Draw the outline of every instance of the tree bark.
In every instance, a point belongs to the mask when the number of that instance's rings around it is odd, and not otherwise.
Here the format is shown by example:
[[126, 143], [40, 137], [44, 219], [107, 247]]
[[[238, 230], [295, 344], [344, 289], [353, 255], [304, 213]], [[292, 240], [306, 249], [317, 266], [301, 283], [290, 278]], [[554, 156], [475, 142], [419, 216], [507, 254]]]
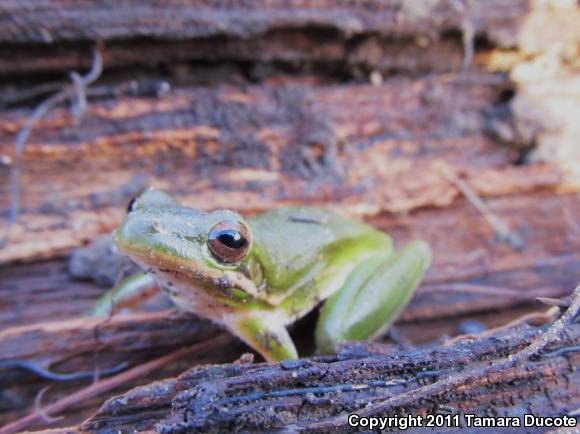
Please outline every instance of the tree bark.
[[137, 5], [119, 5], [113, 10], [100, 2], [86, 1], [78, 5], [52, 0], [41, 4], [31, 1], [4, 1], [0, 11], [0, 68], [3, 74], [65, 71], [89, 66], [90, 59], [86, 58], [87, 45], [97, 42], [104, 46], [106, 64], [112, 67], [166, 64], [196, 60], [217, 62], [284, 63], [295, 69], [296, 64], [309, 65], [333, 64], [335, 69], [372, 68], [384, 71], [451, 71], [461, 66], [463, 49], [461, 34], [467, 32], [498, 47], [508, 48], [517, 46], [518, 29], [529, 9], [528, 1], [480, 0], [465, 4], [444, 0], [416, 6], [407, 2], [358, 2], [351, 0], [339, 2], [307, 2], [292, 0], [279, 5], [265, 1], [249, 2], [229, 2], [228, 7], [220, 8], [202, 0], [173, 3], [146, 1]]
[[[133, 368], [199, 342], [213, 342], [221, 332], [209, 323], [158, 311], [95, 319], [78, 318], [104, 291], [92, 282], [71, 279], [66, 260], [72, 250], [119, 225], [128, 201], [150, 184], [167, 190], [186, 205], [199, 209], [233, 208], [249, 216], [274, 207], [297, 204], [321, 205], [358, 218], [392, 235], [397, 245], [420, 237], [434, 248], [434, 263], [417, 294], [396, 325], [391, 337], [402, 345], [352, 344], [334, 358], [318, 358], [277, 365], [214, 365], [235, 360], [247, 348], [235, 340], [123, 384], [107, 393], [109, 398], [141, 384], [149, 384], [110, 400], [90, 419], [104, 397], [92, 397], [65, 411], [59, 426], [70, 425], [72, 431], [151, 429], [215, 432], [309, 426], [334, 414], [361, 409], [367, 402], [416, 391], [414, 403], [395, 409], [399, 413], [558, 414], [578, 408], [578, 352], [564, 350], [579, 343], [577, 323], [545, 354], [465, 386], [430, 395], [424, 387], [459, 373], [473, 373], [521, 349], [542, 330], [526, 328], [499, 333], [497, 337], [445, 347], [446, 338], [473, 328], [495, 327], [540, 308], [535, 297], [564, 297], [580, 280], [579, 184], [563, 162], [549, 157], [555, 144], [574, 143], [574, 93], [579, 11], [569, 5], [517, 0], [434, 1], [231, 1], [219, 4], [202, 0], [125, 2], [120, 3], [8, 0], [0, 4], [0, 209], [9, 209], [14, 136], [25, 126], [35, 104], [70, 83], [67, 73], [89, 69], [94, 46], [104, 57], [104, 75], [87, 89], [88, 108], [77, 125], [68, 106], [55, 107], [36, 125], [24, 148], [21, 167], [22, 211], [7, 243], [0, 251], [0, 426], [87, 386], [91, 379], [55, 383], [8, 363], [29, 362], [57, 373], [104, 370], [125, 362]], [[520, 242], [506, 242], [463, 190], [465, 183]], [[302, 355], [312, 355], [313, 313], [291, 331]], [[528, 164], [532, 146], [539, 145], [545, 163]], [[534, 65], [557, 74], [536, 80]], [[0, 212], [0, 238], [8, 220]], [[174, 377], [201, 363], [213, 363]], [[531, 78], [522, 81], [521, 65]], [[44, 399], [37, 394], [50, 385]]]
[[[574, 324], [563, 339], [534, 359], [466, 385], [435, 394], [422, 393], [425, 386], [468, 371], [474, 372], [520, 350], [543, 330], [527, 327], [508, 331], [492, 337], [446, 347], [419, 349], [403, 352], [395, 347], [360, 343], [344, 348], [338, 356], [286, 362], [275, 365], [250, 365], [236, 364], [195, 368], [176, 378], [136, 389], [120, 397], [111, 399], [96, 414], [77, 429], [81, 432], [138, 431], [154, 429], [161, 432], [196, 432], [269, 431], [291, 426], [308, 427], [310, 423], [341, 414], [355, 413], [366, 406], [412, 390], [418, 398], [410, 405], [392, 408], [387, 415], [465, 414], [521, 417], [524, 413], [542, 416], [560, 416], [576, 409], [580, 401], [580, 373], [575, 368], [580, 361], [580, 352], [566, 349], [580, 340], [580, 326]], [[349, 432], [348, 426], [338, 425], [312, 432]]]
[[[0, 262], [56, 256], [117, 225], [128, 200], [148, 185], [166, 188], [182, 197], [187, 204], [202, 209], [226, 207], [250, 213], [289, 203], [325, 204], [352, 214], [375, 215], [384, 212], [406, 212], [427, 207], [448, 207], [459, 192], [439, 171], [438, 161], [446, 161], [483, 196], [503, 196], [543, 189], [564, 188], [565, 176], [556, 166], [513, 166], [518, 150], [498, 146], [486, 132], [484, 111], [498, 95], [500, 87], [483, 84], [464, 87], [459, 83], [449, 78], [393, 79], [378, 88], [370, 85], [346, 85], [338, 87], [272, 87], [185, 89], [160, 99], [125, 97], [93, 101], [81, 125], [71, 130], [68, 112], [58, 109], [38, 125], [23, 153], [23, 175], [27, 181], [22, 197], [24, 216], [14, 229], [11, 243], [0, 251]], [[0, 119], [0, 139], [8, 144], [29, 113], [13, 109]], [[8, 169], [0, 170], [0, 205], [8, 207]], [[433, 91], [435, 101], [424, 100]]]

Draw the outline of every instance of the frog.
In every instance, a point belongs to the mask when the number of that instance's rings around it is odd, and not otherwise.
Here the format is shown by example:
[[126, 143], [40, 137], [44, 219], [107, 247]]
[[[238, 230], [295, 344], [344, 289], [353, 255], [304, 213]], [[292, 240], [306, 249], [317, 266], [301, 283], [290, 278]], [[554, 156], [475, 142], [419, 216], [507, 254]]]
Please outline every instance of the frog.
[[430, 247], [425, 241], [415, 240], [396, 250], [389, 235], [362, 222], [323, 208], [311, 206], [288, 206], [276, 208], [248, 218], [233, 210], [199, 211], [183, 205], [164, 191], [150, 187], [130, 203], [124, 219], [113, 235], [115, 246], [144, 270], [140, 275], [131, 277], [100, 302], [93, 313], [103, 312], [103, 306], [111, 306], [112, 300], [119, 300], [155, 283], [165, 292], [177, 307], [218, 324], [243, 341], [270, 363], [299, 358], [297, 350], [287, 328], [320, 305], [320, 311], [315, 330], [315, 340], [318, 353], [322, 355], [334, 354], [345, 341], [374, 339], [384, 333], [408, 303], [430, 264], [432, 255]]

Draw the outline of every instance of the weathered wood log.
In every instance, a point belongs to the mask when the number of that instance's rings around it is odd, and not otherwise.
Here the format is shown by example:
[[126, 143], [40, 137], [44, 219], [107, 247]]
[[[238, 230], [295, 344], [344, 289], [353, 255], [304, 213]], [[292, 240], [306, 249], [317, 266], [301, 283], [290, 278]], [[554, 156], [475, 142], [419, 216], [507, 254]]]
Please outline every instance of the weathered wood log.
[[[163, 432], [196, 432], [267, 431], [280, 429], [290, 425], [306, 426], [310, 423], [336, 415], [354, 413], [368, 405], [413, 390], [418, 398], [412, 404], [391, 408], [388, 415], [462, 414], [469, 413], [483, 416], [496, 415], [522, 417], [523, 413], [541, 416], [557, 416], [575, 410], [580, 403], [580, 372], [574, 368], [580, 361], [580, 353], [569, 346], [580, 341], [580, 325], [573, 325], [559, 342], [552, 345], [538, 357], [461, 387], [454, 387], [436, 394], [420, 393], [423, 386], [469, 371], [474, 372], [520, 350], [543, 330], [529, 327], [506, 331], [494, 337], [442, 348], [428, 348], [402, 352], [395, 347], [363, 344], [347, 347], [336, 357], [317, 358], [273, 365], [226, 365], [195, 368], [175, 379], [170, 379], [135, 389], [120, 397], [109, 399], [97, 413], [78, 428], [80, 432], [140, 431], [154, 429]], [[334, 426], [331, 432], [348, 432], [348, 426]]]
[[[32, 267], [28, 265], [6, 268], [2, 275], [3, 303], [6, 307], [4, 327], [12, 327], [0, 332], [0, 352], [2, 360], [24, 360], [60, 372], [88, 371], [97, 363], [100, 370], [113, 367], [122, 362], [134, 365], [211, 336], [216, 330], [207, 323], [194, 320], [190, 317], [170, 315], [166, 312], [114, 317], [110, 320], [81, 318], [54, 322], [64, 312], [79, 313], [88, 307], [100, 293], [94, 286], [67, 281], [65, 272], [61, 270], [60, 279], [54, 267], [47, 287], [36, 282], [51, 269], [46, 263]], [[444, 334], [456, 334], [463, 318], [482, 321], [489, 326], [501, 325], [518, 316], [517, 306], [532, 300], [537, 296], [558, 296], [566, 293], [570, 283], [578, 278], [580, 256], [570, 255], [525, 259], [516, 254], [510, 261], [508, 256], [497, 262], [481, 261], [475, 257], [467, 263], [449, 263], [446, 269], [433, 270], [396, 327], [403, 338], [412, 342], [422, 342], [440, 338]], [[30, 408], [37, 392], [51, 382], [35, 380], [34, 387], [20, 387], [34, 378], [31, 374], [12, 369], [2, 371], [2, 383], [8, 385], [14, 402], [14, 409], [7, 400], [1, 401], [7, 407], [0, 421], [12, 421]], [[234, 359], [241, 353], [243, 346], [239, 344], [224, 352], [218, 348], [193, 360], [168, 366], [163, 370], [140, 381], [162, 378], [181, 372], [190, 363], [198, 363], [203, 360], [214, 362]], [[66, 423], [74, 423], [86, 416], [100, 403], [101, 397], [84, 402], [81, 410], [67, 414]], [[298, 331], [301, 351], [308, 352], [311, 345], [313, 321], [309, 320], [308, 324]], [[50, 399], [72, 392], [81, 386], [82, 382], [77, 381], [69, 384], [52, 385]], [[432, 219], [428, 211], [426, 216], [421, 213], [406, 221], [422, 225]], [[22, 270], [27, 270], [27, 279], [19, 280], [21, 287], [35, 289], [27, 293], [10, 283], [23, 274]], [[530, 239], [529, 253], [539, 252], [538, 239]], [[14, 327], [16, 321], [40, 323], [32, 325]], [[443, 238], [448, 230], [444, 227], [434, 232]], [[116, 390], [120, 393], [136, 383], [131, 382]], [[21, 306], [20, 316], [15, 317], [13, 307]], [[570, 234], [566, 226], [560, 228], [563, 237]], [[557, 243], [557, 231], [553, 229], [551, 242]], [[396, 222], [390, 222], [396, 230], [405, 230]], [[51, 282], [60, 282], [58, 289], [50, 289]], [[554, 207], [548, 199], [545, 207]], [[455, 219], [450, 219], [447, 223], [452, 225]], [[454, 244], [447, 238], [450, 248]], [[63, 304], [63, 300], [74, 300]]]
[[[149, 183], [185, 196], [188, 203], [200, 209], [226, 207], [253, 212], [288, 203], [321, 203], [358, 215], [374, 215], [384, 211], [403, 212], [431, 206], [448, 206], [459, 192], [438, 170], [437, 159], [448, 161], [481, 194], [492, 196], [513, 194], [539, 189], [565, 188], [563, 176], [556, 166], [513, 167], [518, 155], [515, 150], [497, 146], [485, 133], [484, 110], [500, 95], [501, 87], [485, 85], [462, 85], [443, 77], [432, 79], [394, 79], [379, 87], [356, 85], [333, 87], [271, 87], [200, 89], [183, 90], [161, 99], [126, 98], [93, 102], [81, 126], [71, 129], [66, 112], [58, 109], [37, 127], [23, 155], [23, 178], [27, 184], [23, 191], [24, 216], [13, 231], [12, 242], [0, 251], [0, 262], [59, 255], [119, 223], [125, 202]], [[28, 114], [12, 110], [0, 119], [0, 140], [8, 144]], [[8, 166], [0, 169], [0, 206], [8, 207]]]
[[[13, 365], [10, 369], [2, 364], [8, 361], [22, 361], [59, 373], [87, 372], [96, 369], [102, 372], [122, 365], [135, 366], [206, 339], [212, 340], [218, 331], [211, 324], [188, 317], [172, 315], [168, 311], [153, 314], [135, 314], [125, 317], [114, 317], [110, 320], [85, 318], [41, 323], [30, 326], [15, 327], [0, 332], [0, 381], [3, 385], [4, 395], [0, 397], [0, 425], [16, 420], [31, 410], [36, 395], [45, 387], [50, 386], [50, 391], [43, 401], [50, 402], [75, 392], [87, 384], [89, 379], [64, 382], [55, 382]], [[122, 393], [136, 385], [176, 375], [195, 364], [232, 361], [241, 355], [246, 346], [231, 336], [231, 344], [226, 346], [216, 346], [209, 351], [166, 365], [161, 369], [132, 381], [122, 383], [114, 389], [115, 393]], [[455, 320], [399, 322], [396, 330], [405, 341], [418, 342], [440, 338], [443, 334], [456, 334], [463, 318], [455, 316]], [[77, 423], [94, 412], [107, 396], [97, 396], [83, 402], [72, 411], [66, 412], [60, 426]], [[293, 336], [297, 340], [301, 353], [308, 354], [312, 351], [312, 339], [313, 319], [309, 318], [293, 331]], [[469, 316], [471, 322], [480, 320], [490, 326], [505, 324], [514, 317], [530, 309], [518, 310], [511, 308], [497, 313], [492, 316]]]
[[[48, 399], [53, 400], [71, 393], [86, 385], [90, 378], [64, 382], [55, 382], [20, 367], [13, 362], [26, 362], [57, 373], [89, 372], [95, 370], [102, 372], [123, 365], [127, 367], [137, 365], [199, 342], [211, 340], [221, 333], [218, 329], [205, 322], [184, 314], [178, 315], [173, 312], [163, 311], [154, 313], [143, 313], [109, 318], [78, 318], [10, 328], [0, 331], [0, 380], [4, 394], [0, 400], [0, 425], [14, 420], [28, 412], [32, 406], [36, 395], [45, 387], [51, 387]], [[205, 352], [166, 365], [151, 374], [120, 385], [115, 390], [119, 393], [138, 384], [179, 374], [192, 365], [210, 362], [215, 363], [235, 360], [242, 352], [243, 345], [232, 337], [227, 345], [215, 346], [211, 352]], [[87, 416], [103, 401], [103, 396], [97, 396], [82, 403], [77, 412], [67, 415], [69, 423]], [[8, 361], [11, 365], [4, 366]]]
[[460, 67], [463, 60], [462, 34], [466, 33], [499, 47], [505, 48], [517, 45], [519, 26], [531, 7], [528, 1], [475, 1], [465, 4], [444, 0], [423, 4], [395, 1], [389, 2], [373, 1], [361, 3], [351, 0], [339, 2], [316, 2], [292, 1], [276, 4], [267, 1], [230, 3], [225, 7], [198, 0], [177, 3], [148, 1], [111, 8], [98, 2], [88, 1], [78, 5], [64, 4], [58, 0], [51, 0], [40, 4], [27, 1], [5, 1], [0, 8], [0, 68], [3, 74], [9, 74], [38, 71], [65, 71], [87, 66], [86, 48], [89, 41], [105, 43], [104, 52], [107, 66], [175, 64], [180, 61], [200, 60], [206, 62], [284, 63], [290, 66], [332, 64], [335, 73], [343, 67], [384, 70], [453, 71]]
[[149, 355], [154, 348], [159, 353], [166, 353], [178, 346], [189, 344], [208, 339], [217, 334], [217, 329], [208, 327], [206, 323], [184, 314], [178, 316], [172, 310], [149, 313], [138, 313], [127, 315], [117, 315], [111, 318], [103, 317], [82, 317], [10, 328], [0, 332], [1, 358], [32, 360], [40, 366], [50, 365], [68, 369], [75, 365], [75, 357], [87, 363], [90, 358], [87, 354], [96, 353], [103, 355], [114, 354], [118, 360], [109, 361], [100, 360], [110, 366], [119, 360], [127, 360], [143, 351]]
[[[447, 208], [443, 216], [438, 209], [426, 210], [405, 216], [383, 215], [368, 219], [369, 223], [391, 234], [399, 245], [413, 238], [424, 238], [433, 246], [435, 253], [434, 263], [412, 304], [403, 314], [404, 321], [424, 321], [430, 319], [456, 318], [463, 315], [493, 311], [531, 301], [537, 296], [554, 297], [564, 295], [580, 278], [580, 237], [569, 217], [579, 213], [580, 202], [576, 195], [555, 195], [535, 193], [516, 197], [498, 198], [489, 201], [495, 213], [523, 236], [525, 246], [521, 253], [496, 240], [493, 231], [471, 205], [464, 202]], [[18, 324], [27, 324], [78, 315], [90, 307], [105, 289], [86, 282], [71, 280], [63, 260], [32, 265], [6, 266], [0, 270], [0, 291], [3, 307], [0, 311], [0, 329]], [[63, 304], [63, 299], [72, 301]]]
[[151, 37], [161, 39], [177, 39], [232, 35], [242, 37], [258, 35], [275, 28], [304, 28], [310, 26], [335, 29], [350, 35], [365, 32], [381, 33], [390, 36], [440, 33], [458, 29], [467, 13], [471, 13], [476, 19], [476, 31], [491, 33], [493, 39], [493, 32], [509, 32], [529, 8], [528, 1], [509, 2], [504, 0], [495, 0], [491, 3], [479, 0], [468, 7], [461, 7], [447, 0], [417, 6], [395, 1], [389, 2], [371, 1], [363, 3], [347, 0], [338, 3], [329, 1], [307, 2], [290, 1], [278, 4], [262, 0], [250, 4], [241, 2], [226, 8], [203, 1], [193, 0], [171, 4], [152, 1], [123, 5], [113, 9], [95, 1], [88, 1], [78, 5], [64, 4], [58, 0], [47, 1], [40, 5], [27, 1], [9, 1], [3, 3], [0, 42], [22, 43], [27, 42], [48, 43], [57, 41], [125, 39], [137, 37]]
[[[7, 327], [0, 331], [0, 360], [16, 359], [30, 361], [41, 367], [53, 366], [69, 371], [92, 364], [97, 354], [99, 364], [108, 367], [122, 361], [133, 364], [153, 355], [166, 353], [172, 349], [207, 339], [217, 333], [217, 329], [206, 322], [189, 315], [171, 309], [156, 312], [128, 314], [94, 318], [84, 317], [56, 320], [57, 315], [48, 316], [42, 321], [38, 317], [35, 324]], [[417, 323], [446, 318], [460, 320], [463, 315], [490, 312], [529, 303], [539, 296], [552, 297], [564, 295], [569, 292], [558, 287], [532, 288], [518, 288], [478, 285], [463, 283], [438, 284], [428, 280], [419, 290], [408, 309], [404, 313], [399, 324], [404, 327], [408, 323]], [[417, 343], [436, 338], [441, 335], [422, 332], [419, 336], [406, 336]], [[38, 310], [43, 309], [43, 299], [31, 300]], [[574, 278], [568, 275], [562, 282]], [[492, 321], [489, 325], [498, 325], [497, 321]], [[490, 298], [495, 299], [491, 303], [485, 301]], [[476, 293], [473, 288], [480, 288]]]

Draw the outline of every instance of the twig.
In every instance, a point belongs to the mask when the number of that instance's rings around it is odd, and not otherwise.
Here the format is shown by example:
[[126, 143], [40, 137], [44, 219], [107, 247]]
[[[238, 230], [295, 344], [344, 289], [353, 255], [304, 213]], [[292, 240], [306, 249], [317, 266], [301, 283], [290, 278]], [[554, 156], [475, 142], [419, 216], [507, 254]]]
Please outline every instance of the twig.
[[496, 236], [499, 241], [507, 242], [511, 247], [520, 252], [525, 246], [523, 238], [518, 234], [510, 230], [507, 224], [493, 213], [486, 204], [464, 180], [462, 180], [448, 164], [440, 161], [438, 167], [442, 175], [450, 182], [458, 188], [465, 197], [482, 215], [495, 232]]
[[74, 98], [71, 107], [71, 113], [73, 114], [74, 122], [75, 126], [78, 126], [87, 108], [86, 83], [84, 83], [83, 79], [77, 72], [73, 71], [69, 75], [73, 83], [74, 94]]
[[4, 108], [13, 105], [51, 93], [56, 92], [62, 88], [67, 83], [59, 82], [51, 82], [47, 83], [42, 83], [36, 86], [14, 91], [9, 93], [5, 91], [4, 95], [0, 96], [0, 108]]
[[18, 218], [20, 211], [20, 204], [21, 188], [20, 184], [21, 168], [21, 159], [23, 151], [29, 136], [36, 125], [53, 107], [64, 102], [73, 96], [77, 95], [77, 108], [73, 115], [77, 120], [76, 116], [81, 113], [82, 107], [82, 96], [79, 100], [78, 94], [83, 93], [84, 89], [98, 78], [102, 71], [102, 56], [96, 48], [93, 53], [93, 62], [90, 70], [85, 76], [81, 77], [77, 74], [72, 76], [75, 84], [68, 86], [45, 100], [36, 107], [21, 129], [17, 133], [14, 144], [14, 153], [10, 176], [10, 188], [11, 200], [7, 227], [5, 233], [0, 241], [0, 248], [8, 242], [13, 228]]
[[[81, 371], [70, 373], [57, 373], [41, 367], [29, 361], [20, 359], [16, 360], [4, 360], [0, 361], [0, 369], [22, 369], [33, 373], [45, 379], [53, 381], [67, 381], [94, 378], [95, 371]], [[123, 362], [111, 368], [101, 371], [100, 374], [105, 376], [115, 374], [125, 369], [128, 365]]]
[[[385, 400], [371, 404], [355, 413], [361, 417], [365, 417], [383, 414], [394, 408], [398, 408], [428, 397], [489, 376], [494, 373], [503, 371], [517, 365], [539, 353], [548, 345], [559, 340], [561, 335], [577, 317], [580, 312], [580, 285], [578, 285], [573, 292], [571, 305], [568, 310], [543, 333], [539, 334], [528, 346], [518, 352], [491, 364], [487, 362], [479, 368], [456, 374], [435, 382], [429, 385], [408, 391], [399, 395], [393, 396]], [[327, 430], [346, 426], [348, 419], [348, 415], [342, 415], [337, 417], [333, 417], [305, 425], [291, 425], [282, 432], [298, 432], [316, 430]]]
[[40, 412], [37, 410], [26, 416], [0, 428], [0, 434], [10, 434], [22, 431], [31, 425], [42, 421], [44, 416], [51, 415], [62, 411], [85, 400], [96, 396], [118, 387], [123, 384], [134, 379], [147, 374], [160, 367], [190, 354], [207, 350], [216, 346], [223, 345], [231, 342], [233, 338], [227, 334], [223, 334], [215, 338], [186, 348], [185, 347], [169, 354], [139, 365], [124, 372], [104, 380], [96, 382], [91, 385], [48, 405]]
[[542, 297], [534, 297], [534, 293], [545, 293], [546, 288], [535, 288], [535, 290], [530, 291], [528, 290], [524, 291], [511, 288], [487, 285], [481, 285], [465, 283], [450, 283], [446, 284], [438, 284], [424, 285], [417, 293], [442, 292], [448, 292], [464, 294], [479, 294], [488, 296], [491, 295], [500, 296], [525, 300], [538, 299]]
[[464, 74], [468, 73], [470, 67], [473, 61], [474, 53], [474, 45], [475, 31], [473, 21], [467, 12], [466, 13], [462, 23], [462, 39], [464, 51], [464, 55], [462, 64], [461, 68], [461, 72]]
[[[126, 95], [148, 97], [160, 97], [170, 91], [171, 87], [169, 83], [164, 80], [131, 80], [115, 85], [106, 85], [97, 87], [93, 86], [84, 90], [87, 97], [112, 97]], [[68, 84], [65, 82], [50, 82], [27, 88], [2, 95], [0, 95], [0, 109], [22, 103], [28, 100], [38, 98], [46, 94], [57, 92]]]
[[39, 414], [45, 424], [50, 424], [54, 423], [63, 418], [63, 416], [57, 417], [52, 417], [47, 414], [42, 407], [42, 399], [44, 395], [51, 387], [48, 386], [41, 389], [38, 393], [35, 398], [34, 405], [34, 411]]
[[561, 298], [541, 297], [535, 297], [536, 300], [547, 305], [552, 306], [557, 306], [562, 308], [566, 308], [570, 306], [570, 302], [571, 301], [566, 298]]
[[532, 320], [541, 320], [548, 321], [553, 320], [559, 309], [557, 308], [551, 308], [544, 312], [534, 312], [523, 315], [501, 326], [495, 327], [480, 333], [469, 333], [460, 335], [450, 339], [443, 343], [443, 346], [447, 347], [466, 339], [479, 339], [490, 336], [498, 332], [514, 327]]
[[[100, 351], [100, 346], [101, 342], [100, 337], [100, 328], [110, 322], [117, 313], [117, 308], [118, 306], [113, 294], [110, 301], [110, 308], [107, 312], [107, 316], [100, 322], [96, 324], [93, 329], [93, 338], [95, 341], [95, 349], [94, 354], [95, 366], [99, 366], [98, 362]], [[116, 289], [118, 288], [130, 268], [130, 264], [122, 268], [117, 274], [116, 278], [110, 293], [115, 294]], [[95, 369], [93, 377], [93, 382], [97, 382], [99, 379], [101, 374], [99, 370]]]
[[542, 357], [546, 358], [553, 357], [561, 356], [562, 355], [571, 353], [578, 352], [580, 351], [580, 345], [574, 345], [576, 346], [572, 346], [560, 348], [551, 352], [543, 354]]

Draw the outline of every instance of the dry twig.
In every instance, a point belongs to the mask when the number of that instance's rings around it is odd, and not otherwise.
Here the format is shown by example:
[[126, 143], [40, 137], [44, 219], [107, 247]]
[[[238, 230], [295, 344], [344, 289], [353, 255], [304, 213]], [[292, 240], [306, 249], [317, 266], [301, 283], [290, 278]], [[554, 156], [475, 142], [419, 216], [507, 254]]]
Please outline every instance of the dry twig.
[[101, 394], [110, 390], [114, 389], [127, 382], [147, 374], [164, 365], [194, 353], [204, 351], [229, 342], [233, 339], [230, 335], [224, 334], [210, 340], [185, 348], [180, 349], [169, 354], [139, 365], [124, 372], [104, 380], [95, 382], [89, 386], [48, 405], [41, 410], [37, 409], [30, 414], [5, 426], [0, 429], [0, 434], [9, 434], [22, 431], [33, 424], [41, 422], [56, 413], [60, 412], [85, 400]]
[[90, 70], [84, 77], [75, 72], [71, 73], [71, 77], [73, 84], [68, 86], [45, 100], [36, 107], [21, 129], [17, 133], [14, 144], [14, 153], [10, 175], [10, 194], [11, 194], [9, 215], [7, 227], [5, 233], [0, 241], [0, 247], [6, 244], [10, 238], [11, 232], [18, 218], [20, 211], [20, 207], [21, 187], [20, 182], [22, 153], [29, 137], [36, 124], [54, 107], [73, 97], [75, 102], [72, 109], [73, 115], [77, 124], [86, 108], [86, 99], [85, 90], [88, 85], [98, 79], [102, 71], [102, 57], [98, 50], [95, 49], [93, 55], [93, 62]]
[[543, 294], [548, 289], [544, 288], [534, 288], [531, 290], [524, 291], [512, 288], [480, 284], [460, 283], [448, 283], [446, 284], [432, 284], [427, 286], [423, 286], [418, 292], [422, 293], [437, 292], [447, 292], [463, 294], [478, 294], [486, 296], [494, 295], [509, 298], [525, 300], [531, 300], [535, 298], [539, 300], [541, 297], [534, 297], [534, 294]]
[[443, 346], [449, 346], [466, 339], [479, 339], [487, 337], [499, 332], [533, 320], [548, 321], [553, 320], [559, 311], [559, 308], [551, 308], [544, 312], [531, 312], [513, 320], [501, 326], [495, 327], [480, 333], [469, 333], [460, 335], [450, 339], [443, 343]]
[[450, 182], [458, 188], [465, 197], [482, 215], [495, 232], [499, 241], [507, 242], [513, 248], [518, 251], [522, 251], [525, 245], [523, 238], [518, 234], [510, 230], [507, 224], [492, 212], [487, 205], [467, 183], [459, 177], [451, 167], [446, 163], [439, 161], [438, 168], [443, 176]]
[[7, 360], [0, 360], [0, 369], [20, 369], [28, 371], [37, 375], [42, 378], [52, 381], [71, 381], [90, 378], [94, 378], [96, 372], [99, 372], [100, 374], [105, 376], [115, 374], [123, 370], [127, 367], [127, 363], [121, 363], [109, 369], [102, 371], [97, 370], [93, 371], [81, 371], [70, 373], [60, 373], [54, 372], [37, 365], [30, 361], [19, 359], [18, 360], [11, 359]]

